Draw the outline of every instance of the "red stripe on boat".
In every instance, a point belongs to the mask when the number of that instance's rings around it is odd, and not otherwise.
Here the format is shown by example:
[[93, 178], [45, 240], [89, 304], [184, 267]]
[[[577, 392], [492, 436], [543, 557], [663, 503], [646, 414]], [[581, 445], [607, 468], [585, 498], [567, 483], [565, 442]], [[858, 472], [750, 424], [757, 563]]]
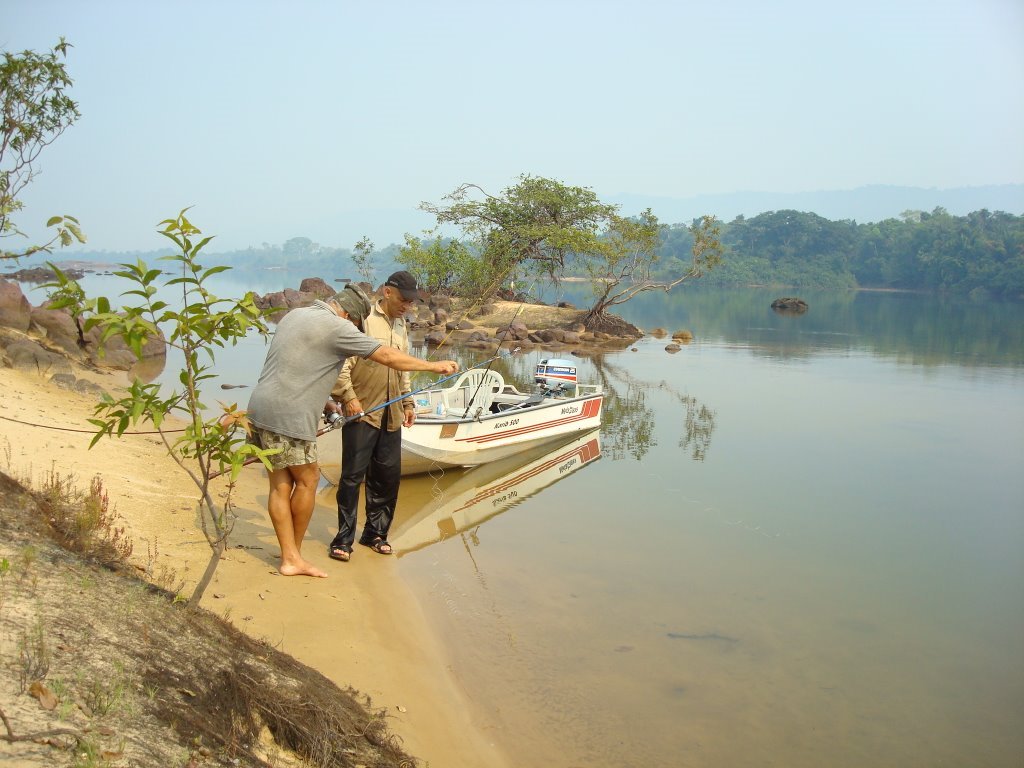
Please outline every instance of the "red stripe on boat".
[[600, 413], [601, 403], [601, 398], [594, 398], [583, 403], [580, 413], [565, 418], [552, 420], [511, 430], [503, 430], [487, 435], [465, 438], [456, 438], [456, 442], [475, 443], [482, 444], [505, 438], [521, 436], [536, 431], [592, 418]]

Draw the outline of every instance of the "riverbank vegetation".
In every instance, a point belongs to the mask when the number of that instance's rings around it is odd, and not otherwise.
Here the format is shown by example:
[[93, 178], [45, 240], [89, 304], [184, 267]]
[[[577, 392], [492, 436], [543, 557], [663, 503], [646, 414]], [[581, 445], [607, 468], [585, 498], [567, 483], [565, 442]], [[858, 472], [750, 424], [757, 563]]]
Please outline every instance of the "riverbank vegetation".
[[[493, 195], [474, 184], [463, 184], [436, 204], [424, 203], [419, 207], [435, 216], [436, 226], [427, 242], [409, 235], [397, 258], [430, 292], [469, 297], [483, 303], [516, 282], [557, 281], [569, 275], [582, 273], [593, 287], [592, 304], [580, 322], [586, 331], [619, 334], [627, 325], [608, 310], [648, 291], [668, 291], [687, 280], [698, 279], [722, 260], [716, 219], [707, 215], [685, 229], [690, 237], [689, 259], [676, 258], [668, 271], [655, 271], [660, 234], [663, 227], [649, 208], [638, 217], [624, 217], [617, 206], [602, 202], [591, 189], [567, 185], [552, 179], [523, 175], [517, 183]], [[440, 233], [446, 228], [455, 232], [444, 247]]]
[[[957, 217], [938, 207], [931, 212], [907, 211], [900, 218], [861, 224], [849, 220], [830, 221], [815, 214], [789, 210], [764, 213], [748, 219], [740, 217], [721, 227], [721, 239], [727, 255], [722, 265], [704, 278], [704, 284], [725, 286], [744, 285], [781, 285], [811, 288], [881, 288], [982, 295], [1015, 300], [1024, 300], [1024, 216], [981, 210]], [[690, 243], [686, 228], [675, 226], [665, 231], [658, 253], [663, 264], [685, 258]]]
[[[1024, 300], [1024, 216], [982, 209], [959, 217], [937, 207], [932, 212], [908, 211], [896, 218], [864, 223], [847, 220], [829, 220], [814, 213], [791, 210], [772, 211], [718, 223], [723, 251], [722, 264], [700, 278], [702, 286], [789, 286], [807, 289], [879, 288], [989, 297], [1017, 301]], [[351, 249], [322, 245], [300, 236], [280, 245], [265, 244], [247, 249], [216, 254], [209, 260], [231, 265], [237, 270], [285, 268], [325, 277], [355, 276]], [[693, 243], [688, 224], [675, 224], [662, 228], [651, 275], [661, 279], [690, 258]], [[377, 281], [401, 266], [397, 259], [402, 246], [392, 243], [373, 252], [373, 277]], [[108, 264], [136, 259], [141, 253], [81, 252], [74, 253], [77, 260]], [[585, 276], [582, 267], [569, 268], [567, 276]], [[452, 240], [442, 240], [435, 248], [449, 248]], [[163, 253], [142, 254], [142, 258], [155, 258]]]

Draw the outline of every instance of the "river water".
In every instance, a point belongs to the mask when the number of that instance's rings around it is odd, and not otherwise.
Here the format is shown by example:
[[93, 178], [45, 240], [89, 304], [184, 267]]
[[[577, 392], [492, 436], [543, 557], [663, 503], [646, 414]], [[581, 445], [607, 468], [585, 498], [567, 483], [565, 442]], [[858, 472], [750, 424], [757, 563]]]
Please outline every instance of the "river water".
[[[480, 726], [524, 767], [561, 766], [1007, 766], [1024, 765], [1024, 313], [1022, 305], [972, 303], [911, 294], [799, 292], [811, 308], [801, 316], [778, 316], [768, 306], [780, 292], [687, 290], [641, 296], [619, 312], [643, 328], [689, 329], [696, 339], [674, 355], [664, 351], [667, 340], [647, 337], [620, 353], [577, 358], [581, 381], [603, 381], [609, 394], [603, 429], [543, 455], [526, 455], [505, 466], [405, 479], [393, 533], [401, 573], [413, 587], [451, 655], [447, 662], [480, 713]], [[265, 353], [261, 342], [226, 353], [220, 362], [234, 384], [254, 381]], [[535, 361], [551, 353], [528, 352], [499, 364], [505, 379], [528, 386]], [[299, 277], [267, 278], [262, 285], [236, 274], [232, 279], [261, 291], [298, 285]]]

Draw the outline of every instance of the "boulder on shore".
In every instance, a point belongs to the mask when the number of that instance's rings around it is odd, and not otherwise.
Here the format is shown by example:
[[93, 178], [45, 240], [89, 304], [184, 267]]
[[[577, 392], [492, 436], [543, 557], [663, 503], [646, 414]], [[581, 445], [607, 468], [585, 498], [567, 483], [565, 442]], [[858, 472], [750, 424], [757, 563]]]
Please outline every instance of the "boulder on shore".
[[332, 298], [338, 292], [326, 283], [321, 277], [307, 277], [301, 281], [299, 288], [300, 293], [305, 293], [312, 294], [323, 300]]
[[[0, 280], [0, 327], [10, 328], [32, 339], [19, 346], [12, 343], [7, 344], [6, 360], [9, 365], [46, 371], [62, 370], [62, 365], [54, 356], [72, 359], [98, 367], [130, 370], [141, 361], [120, 337], [113, 336], [100, 343], [102, 329], [98, 327], [91, 328], [80, 341], [77, 326], [68, 309], [53, 309], [49, 300], [37, 307], [33, 307], [15, 282]], [[142, 360], [166, 359], [166, 343], [162, 331], [142, 345]]]
[[37, 372], [42, 375], [51, 375], [55, 373], [71, 373], [71, 366], [67, 357], [48, 350], [44, 348], [33, 339], [26, 339], [10, 343], [5, 346], [0, 357], [7, 366], [16, 369]]
[[31, 305], [16, 282], [0, 279], [0, 325], [22, 331], [27, 331], [30, 323]]

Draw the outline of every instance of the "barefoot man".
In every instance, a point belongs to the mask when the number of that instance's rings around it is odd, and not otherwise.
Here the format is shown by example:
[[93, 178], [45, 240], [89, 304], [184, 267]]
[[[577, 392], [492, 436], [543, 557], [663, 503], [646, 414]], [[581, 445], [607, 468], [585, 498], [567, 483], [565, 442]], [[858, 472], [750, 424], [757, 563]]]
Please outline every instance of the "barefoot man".
[[351, 356], [363, 357], [399, 371], [424, 371], [442, 374], [452, 374], [459, 368], [454, 361], [426, 361], [409, 355], [363, 334], [359, 328], [370, 310], [370, 300], [357, 286], [349, 284], [331, 299], [290, 311], [279, 323], [257, 384], [249, 401], [248, 416], [253, 428], [253, 442], [265, 449], [278, 448], [279, 452], [270, 456], [268, 510], [281, 550], [280, 574], [324, 577], [328, 574], [301, 558], [301, 545], [313, 512], [319, 475], [316, 435], [318, 421], [329, 399], [329, 394], [346, 359]]

